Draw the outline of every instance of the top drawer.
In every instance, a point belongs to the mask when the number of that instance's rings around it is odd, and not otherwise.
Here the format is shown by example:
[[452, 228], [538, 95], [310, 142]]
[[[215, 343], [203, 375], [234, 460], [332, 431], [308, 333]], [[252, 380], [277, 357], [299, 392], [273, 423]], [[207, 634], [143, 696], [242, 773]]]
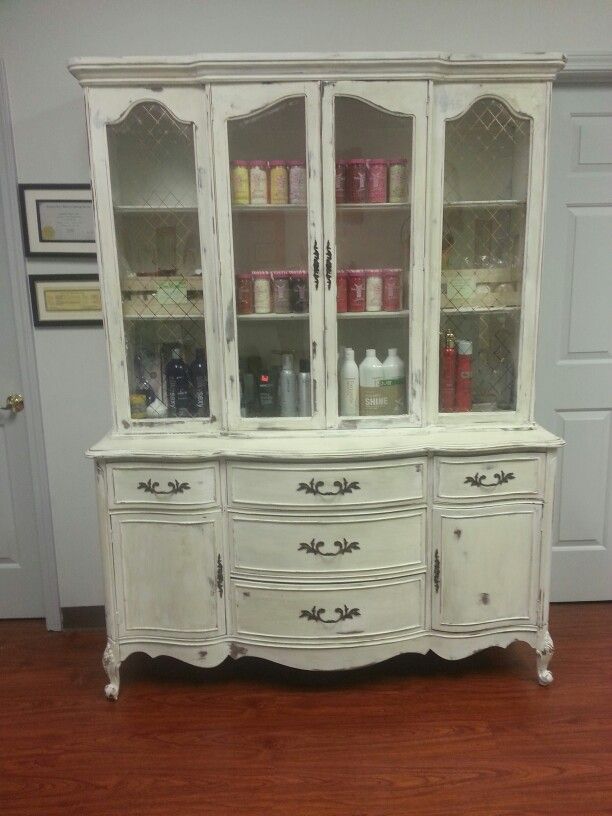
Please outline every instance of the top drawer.
[[228, 483], [229, 501], [232, 506], [253, 507], [262, 506], [270, 509], [307, 508], [320, 509], [355, 506], [365, 509], [422, 501], [425, 497], [425, 480], [426, 459], [413, 459], [366, 463], [351, 462], [331, 464], [314, 464], [309, 465], [232, 463], [228, 464]]
[[544, 472], [545, 463], [543, 455], [533, 454], [510, 454], [499, 456], [435, 458], [435, 493], [438, 498], [448, 500], [475, 500], [480, 501], [489, 499], [526, 497], [535, 498], [543, 496]]
[[198, 464], [162, 465], [137, 463], [133, 464], [110, 465], [108, 469], [109, 500], [112, 505], [123, 507], [133, 505], [195, 506], [199, 507], [219, 505], [220, 500], [218, 464], [214, 463], [206, 464]]

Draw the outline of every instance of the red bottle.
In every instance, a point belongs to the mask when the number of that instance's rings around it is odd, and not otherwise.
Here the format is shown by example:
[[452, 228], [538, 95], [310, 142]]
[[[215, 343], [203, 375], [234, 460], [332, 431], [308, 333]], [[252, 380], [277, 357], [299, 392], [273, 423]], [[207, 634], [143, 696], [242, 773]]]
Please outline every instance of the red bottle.
[[471, 411], [472, 407], [472, 342], [468, 340], [458, 340], [458, 347], [455, 398], [455, 411]]
[[445, 337], [445, 345], [441, 353], [440, 368], [440, 412], [453, 412], [455, 408], [456, 375], [457, 357], [457, 350], [455, 347], [455, 338], [452, 332], [447, 331]]

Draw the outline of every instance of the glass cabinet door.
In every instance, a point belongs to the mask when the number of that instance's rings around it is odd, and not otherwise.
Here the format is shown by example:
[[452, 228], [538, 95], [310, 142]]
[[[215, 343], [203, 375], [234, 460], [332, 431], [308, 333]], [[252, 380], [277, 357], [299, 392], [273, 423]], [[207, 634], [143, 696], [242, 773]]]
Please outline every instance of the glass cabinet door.
[[232, 427], [321, 427], [324, 415], [324, 398], [322, 364], [322, 267], [320, 243], [320, 214], [319, 113], [316, 86], [292, 84], [265, 86], [237, 86], [214, 89], [213, 107], [219, 212], [229, 214], [221, 240], [222, 263], [232, 274], [224, 276], [227, 355], [229, 377], [229, 417]]
[[205, 419], [210, 418], [210, 402], [205, 317], [211, 304], [204, 302], [209, 296], [203, 281], [211, 271], [202, 261], [198, 199], [194, 118], [199, 118], [194, 103], [198, 104], [203, 119], [204, 96], [199, 96], [183, 107], [191, 119], [186, 121], [165, 104], [163, 97], [140, 101], [130, 106], [120, 117], [106, 125], [112, 206], [120, 291], [130, 420]]
[[325, 246], [328, 354], [328, 412], [331, 426], [379, 425], [383, 416], [390, 422], [406, 423], [418, 421], [420, 377], [411, 377], [415, 370], [421, 371], [422, 343], [413, 330], [415, 316], [420, 323], [423, 248], [414, 237], [423, 234], [426, 109], [426, 83], [379, 82], [344, 82], [325, 86], [323, 140], [325, 184]]
[[[523, 303], [528, 205], [534, 206], [536, 200], [530, 200], [530, 159], [533, 135], [534, 118], [520, 111], [520, 100], [513, 105], [496, 93], [460, 89], [447, 108], [460, 111], [455, 115], [447, 115], [440, 125], [443, 130], [443, 179], [442, 222], [436, 250], [441, 269], [440, 290], [438, 409], [441, 414], [514, 412], [517, 408], [523, 322]], [[533, 290], [534, 303], [537, 298], [537, 288]]]

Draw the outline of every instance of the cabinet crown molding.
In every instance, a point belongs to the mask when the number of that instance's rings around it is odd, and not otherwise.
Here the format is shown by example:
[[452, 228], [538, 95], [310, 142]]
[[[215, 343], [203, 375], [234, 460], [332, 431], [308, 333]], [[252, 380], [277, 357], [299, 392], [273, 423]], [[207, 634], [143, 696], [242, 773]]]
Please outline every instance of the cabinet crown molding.
[[218, 54], [169, 57], [72, 58], [67, 68], [83, 86], [158, 84], [171, 85], [184, 85], [214, 82], [285, 80], [294, 78], [302, 80], [383, 79], [431, 79], [437, 81], [504, 81], [552, 81], [566, 63], [562, 53], [532, 53], [497, 55], [463, 55], [432, 52], [412, 52], [350, 53], [259, 54]]

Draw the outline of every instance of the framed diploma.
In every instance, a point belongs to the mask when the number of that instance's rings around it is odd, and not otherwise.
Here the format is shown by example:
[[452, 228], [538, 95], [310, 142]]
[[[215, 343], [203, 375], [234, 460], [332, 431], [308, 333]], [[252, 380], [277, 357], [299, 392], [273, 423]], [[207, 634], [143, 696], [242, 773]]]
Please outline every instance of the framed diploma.
[[91, 189], [90, 185], [45, 185], [21, 184], [19, 188], [23, 237], [25, 252], [28, 257], [61, 256], [95, 256], [96, 252], [93, 207]]
[[72, 275], [29, 275], [29, 282], [33, 319], [35, 327], [93, 326], [102, 325], [102, 312], [100, 288], [97, 274], [76, 274]]

